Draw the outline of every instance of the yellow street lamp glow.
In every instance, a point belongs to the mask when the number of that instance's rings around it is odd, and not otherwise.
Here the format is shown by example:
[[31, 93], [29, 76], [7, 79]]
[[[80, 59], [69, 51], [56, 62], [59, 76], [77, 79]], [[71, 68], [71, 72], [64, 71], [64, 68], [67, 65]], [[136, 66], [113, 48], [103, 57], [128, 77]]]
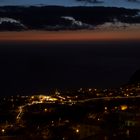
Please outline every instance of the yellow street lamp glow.
[[46, 108], [43, 110], [46, 112], [49, 110]]
[[34, 99], [34, 96], [31, 96], [31, 99]]
[[76, 129], [76, 133], [79, 133], [79, 129]]
[[128, 107], [127, 105], [126, 105], [121, 105], [121, 110], [123, 111], [129, 108]]
[[1, 130], [3, 134], [5, 131], [5, 129], [4, 129]]

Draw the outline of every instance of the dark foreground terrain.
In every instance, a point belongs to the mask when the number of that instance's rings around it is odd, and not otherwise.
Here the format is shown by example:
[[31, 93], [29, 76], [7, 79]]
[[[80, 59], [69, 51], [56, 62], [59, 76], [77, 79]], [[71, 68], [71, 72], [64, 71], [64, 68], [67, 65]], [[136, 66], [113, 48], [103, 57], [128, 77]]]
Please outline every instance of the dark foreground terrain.
[[110, 89], [110, 88], [102, 90], [102, 89], [91, 88], [69, 89], [62, 90], [58, 89], [53, 89], [48, 92], [44, 92], [44, 95], [40, 94], [28, 96], [23, 95], [9, 96], [1, 96], [0, 101], [0, 139], [3, 140], [43, 140], [108, 140], [139, 140], [140, 138], [140, 98], [140, 83], [124, 86], [117, 89]]

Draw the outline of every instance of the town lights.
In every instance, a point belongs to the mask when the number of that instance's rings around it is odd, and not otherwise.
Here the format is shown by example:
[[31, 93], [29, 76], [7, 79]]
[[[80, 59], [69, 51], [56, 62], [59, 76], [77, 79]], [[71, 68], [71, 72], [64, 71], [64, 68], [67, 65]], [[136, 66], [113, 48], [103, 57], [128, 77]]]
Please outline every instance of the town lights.
[[76, 129], [76, 133], [79, 133], [79, 129]]
[[1, 132], [4, 133], [5, 133], [5, 129], [2, 129]]

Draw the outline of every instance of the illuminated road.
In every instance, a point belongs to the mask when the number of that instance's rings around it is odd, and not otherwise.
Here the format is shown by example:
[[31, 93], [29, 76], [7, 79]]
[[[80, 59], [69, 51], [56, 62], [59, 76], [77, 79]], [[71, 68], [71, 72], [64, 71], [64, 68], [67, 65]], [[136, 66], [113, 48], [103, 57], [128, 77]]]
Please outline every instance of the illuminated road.
[[[132, 96], [124, 97], [100, 97], [87, 99], [75, 101], [69, 100], [71, 101], [62, 101], [63, 103], [70, 104], [83, 103], [91, 101], [104, 100], [109, 101], [115, 99], [120, 99], [118, 100], [125, 99], [129, 99], [140, 98], [140, 95], [136, 96]], [[19, 122], [24, 112], [24, 108], [27, 106], [30, 106], [36, 104], [42, 104], [43, 103], [42, 100], [40, 101], [34, 101], [30, 103], [24, 104], [26, 105], [19, 106], [18, 111], [18, 113], [16, 117], [17, 121]]]
[[32, 103], [28, 103], [24, 105], [20, 106], [19, 106], [18, 110], [18, 114], [16, 118], [18, 122], [20, 120], [22, 116], [24, 111], [24, 107], [29, 106], [36, 104], [41, 104], [43, 102], [41, 101], [33, 101]]

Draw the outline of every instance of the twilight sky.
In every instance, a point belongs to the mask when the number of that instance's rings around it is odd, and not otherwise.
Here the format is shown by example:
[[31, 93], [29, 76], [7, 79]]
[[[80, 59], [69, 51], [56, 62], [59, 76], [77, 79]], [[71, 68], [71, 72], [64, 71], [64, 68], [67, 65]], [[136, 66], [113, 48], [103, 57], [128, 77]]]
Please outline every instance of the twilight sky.
[[75, 0], [0, 0], [0, 5], [36, 5], [40, 4], [49, 5], [56, 5], [71, 6], [104, 6], [109, 7], [107, 6], [112, 7], [123, 7], [127, 8], [140, 9], [140, 4], [139, 0], [136, 1], [138, 2], [134, 2], [125, 0], [116, 0], [118, 1], [112, 0], [100, 0], [104, 2], [102, 3], [93, 3], [95, 4], [87, 3], [85, 5], [85, 2], [79, 2]]
[[16, 32], [1, 32], [0, 35], [0, 41], [81, 41], [87, 41], [87, 40], [91, 41], [95, 41], [100, 40], [100, 41], [105, 40], [140, 40], [140, 32], [139, 28], [135, 28], [137, 29], [124, 30], [126, 29], [120, 30], [121, 29], [115, 30], [110, 30], [106, 31], [98, 30], [97, 31], [91, 30], [73, 31], [64, 31], [56, 32], [50, 31], [52, 32], [46, 31], [34, 31]]
[[61, 88], [72, 87], [100, 87], [104, 88], [109, 87], [117, 87], [121, 85], [126, 83], [134, 72], [140, 68], [140, 54], [139, 56], [140, 48], [140, 33], [139, 26], [133, 25], [127, 28], [105, 29], [88, 30], [68, 31], [35, 31], [5, 32], [0, 32], [0, 87], [2, 95], [9, 94], [7, 95], [23, 93], [21, 91], [29, 92], [27, 91], [41, 90], [49, 88], [56, 88], [63, 87]]

